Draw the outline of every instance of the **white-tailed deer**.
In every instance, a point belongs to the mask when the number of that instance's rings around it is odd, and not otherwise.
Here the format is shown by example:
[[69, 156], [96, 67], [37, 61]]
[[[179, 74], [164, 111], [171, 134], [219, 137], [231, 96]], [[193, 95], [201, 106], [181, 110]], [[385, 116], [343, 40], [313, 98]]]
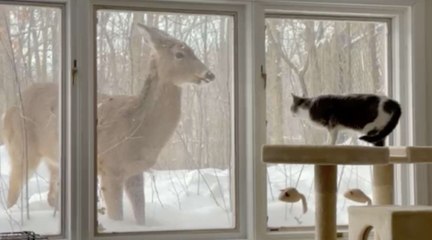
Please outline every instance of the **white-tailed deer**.
[[[208, 82], [214, 79], [214, 75], [195, 55], [192, 49], [184, 43], [157, 29], [138, 24], [151, 48], [149, 72], [145, 83], [139, 95], [135, 96], [104, 96], [98, 100], [97, 109], [98, 116], [97, 131], [97, 167], [101, 182], [102, 193], [106, 203], [108, 216], [112, 219], [120, 221], [123, 217], [122, 194], [124, 189], [131, 203], [137, 224], [145, 224], [145, 208], [143, 172], [154, 165], [161, 150], [170, 138], [178, 123], [180, 116], [182, 84]], [[20, 107], [12, 107], [4, 115], [3, 136], [10, 155], [11, 163], [11, 173], [7, 203], [9, 207], [13, 206], [17, 200], [24, 182], [24, 163], [28, 169], [30, 175], [44, 158], [49, 167], [51, 174], [48, 202], [52, 206], [56, 205], [58, 174], [58, 86], [53, 83], [39, 83], [32, 86], [22, 93], [22, 113]]]

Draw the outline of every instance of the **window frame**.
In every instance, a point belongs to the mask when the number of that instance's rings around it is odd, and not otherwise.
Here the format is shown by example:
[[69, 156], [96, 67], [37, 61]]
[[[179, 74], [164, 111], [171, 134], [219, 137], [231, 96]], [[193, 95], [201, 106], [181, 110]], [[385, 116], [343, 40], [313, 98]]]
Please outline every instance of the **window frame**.
[[[190, 239], [304, 239], [313, 239], [313, 233], [267, 233], [265, 220], [267, 206], [266, 201], [265, 166], [261, 159], [261, 147], [266, 136], [265, 125], [265, 96], [263, 92], [263, 81], [261, 77], [261, 66], [265, 66], [264, 39], [264, 25], [265, 9], [274, 9], [311, 14], [323, 13], [380, 16], [392, 17], [393, 53], [393, 82], [401, 84], [394, 87], [400, 95], [393, 95], [409, 100], [402, 105], [410, 117], [404, 120], [409, 128], [395, 133], [399, 140], [395, 144], [427, 145], [431, 140], [427, 119], [432, 117], [427, 102], [431, 98], [426, 93], [428, 85], [425, 77], [432, 78], [430, 68], [427, 76], [425, 48], [429, 49], [429, 57], [432, 47], [426, 44], [426, 12], [430, 12], [432, 8], [426, 9], [426, 0], [300, 0], [153, 0], [148, 1], [140, 0], [117, 1], [113, 0], [0, 0], [5, 4], [62, 6], [62, 42], [63, 46], [62, 63], [63, 122], [64, 160], [62, 173], [66, 180], [62, 180], [62, 187], [64, 196], [62, 212], [63, 216], [62, 235], [51, 237], [55, 239], [102, 239], [102, 237], [95, 237], [94, 225], [90, 218], [92, 207], [94, 165], [89, 163], [94, 159], [94, 152], [91, 148], [95, 137], [94, 120], [94, 101], [95, 83], [87, 79], [95, 79], [94, 50], [93, 12], [94, 5], [129, 6], [173, 8], [179, 6], [191, 9], [209, 8], [216, 5], [231, 10], [238, 11], [238, 43], [237, 50], [237, 78], [240, 91], [238, 113], [238, 123], [239, 164], [240, 172], [238, 182], [240, 189], [237, 201], [239, 205], [238, 231], [234, 233], [208, 233], [202, 232], [181, 236]], [[427, 204], [432, 195], [427, 183], [428, 169], [418, 165], [404, 165], [396, 169], [396, 174], [401, 177], [396, 182], [396, 201], [403, 204]], [[179, 234], [135, 234], [127, 239], [178, 239]], [[72, 84], [71, 74], [74, 60], [77, 60], [78, 76]], [[124, 235], [112, 235], [103, 239], [123, 239]]]
[[69, 226], [71, 221], [70, 214], [70, 205], [72, 201], [70, 200], [71, 176], [70, 172], [71, 168], [69, 163], [71, 158], [69, 145], [70, 141], [71, 128], [70, 121], [70, 83], [71, 78], [69, 74], [69, 57], [71, 53], [70, 49], [70, 32], [68, 27], [70, 23], [70, 8], [67, 0], [0, 0], [0, 4], [14, 6], [44, 7], [49, 8], [54, 8], [59, 10], [61, 15], [60, 34], [61, 41], [60, 42], [60, 57], [61, 61], [60, 68], [60, 81], [58, 81], [60, 94], [59, 101], [61, 116], [59, 122], [61, 126], [59, 136], [59, 140], [60, 140], [58, 148], [60, 151], [59, 169], [60, 177], [60, 215], [60, 234], [49, 235], [50, 237], [64, 239], [70, 232], [70, 228]]
[[[187, 239], [231, 239], [235, 238], [239, 239], [246, 238], [246, 205], [240, 204], [246, 201], [246, 189], [239, 187], [246, 185], [246, 163], [245, 126], [241, 124], [246, 118], [244, 109], [239, 106], [245, 106], [245, 90], [239, 86], [245, 85], [245, 65], [240, 59], [245, 59], [246, 47], [237, 43], [245, 41], [246, 5], [235, 3], [230, 4], [206, 3], [195, 4], [188, 2], [170, 2], [166, 1], [156, 2], [134, 1], [122, 2], [110, 0], [81, 0], [81, 13], [85, 12], [85, 18], [81, 14], [77, 22], [87, 23], [77, 25], [86, 27], [86, 36], [80, 36], [80, 43], [86, 43], [80, 47], [78, 67], [83, 73], [82, 78], [93, 79], [95, 81], [78, 80], [78, 90], [81, 94], [78, 102], [80, 129], [77, 141], [80, 164], [80, 171], [85, 174], [79, 179], [80, 195], [78, 206], [80, 211], [76, 219], [81, 222], [78, 227], [82, 239], [121, 239], [125, 237], [129, 239], [177, 239], [181, 237]], [[120, 9], [129, 10], [133, 9], [154, 11], [207, 13], [233, 15], [234, 19], [234, 59], [236, 66], [234, 77], [235, 122], [234, 127], [236, 149], [234, 153], [236, 166], [235, 173], [236, 202], [235, 229], [196, 230], [133, 232], [106, 234], [98, 234], [95, 228], [97, 219], [95, 206], [96, 184], [95, 173], [95, 140], [96, 134], [95, 123], [96, 61], [96, 11], [100, 9]]]
[[[393, 84], [392, 73], [393, 75], [392, 67], [393, 69], [392, 60], [392, 20], [387, 17], [380, 17], [374, 16], [370, 17], [354, 16], [347, 16], [342, 14], [338, 15], [325, 14], [325, 15], [314, 14], [294, 13], [274, 13], [271, 11], [265, 13], [265, 19], [277, 19], [292, 20], [294, 19], [299, 20], [322, 21], [333, 21], [337, 22], [346, 21], [352, 22], [373, 23], [379, 23], [385, 25], [387, 29], [388, 35], [386, 38], [386, 50], [384, 53], [386, 60], [383, 65], [386, 71], [385, 72], [384, 77], [387, 81], [385, 84], [387, 92], [386, 94], [392, 97], [393, 91]], [[300, 226], [287, 226], [285, 232], [289, 232], [291, 230], [294, 232], [312, 232], [315, 227], [307, 225], [302, 227]], [[397, 133], [393, 133], [388, 139], [387, 142], [392, 145], [400, 139]], [[342, 225], [337, 225], [338, 233], [342, 234], [348, 230], [348, 224], [344, 224]], [[266, 172], [266, 178], [268, 178], [267, 170]], [[403, 125], [402, 128], [406, 128]], [[396, 176], [395, 178], [400, 177]], [[397, 130], [393, 131], [396, 132]]]
[[[422, 0], [407, 2], [389, 0], [385, 1], [373, 2], [360, 0], [356, 1], [343, 0], [337, 1], [326, 0], [322, 1], [314, 0], [298, 2], [292, 1], [278, 1], [264, 0], [256, 3], [255, 20], [256, 40], [254, 49], [259, 49], [255, 65], [255, 69], [265, 68], [265, 53], [263, 48], [258, 46], [264, 46], [264, 25], [266, 14], [271, 13], [299, 14], [337, 17], [338, 16], [351, 17], [390, 18], [392, 28], [390, 32], [391, 44], [391, 67], [389, 75], [392, 79], [391, 90], [394, 97], [401, 100], [402, 107], [408, 113], [403, 115], [400, 123], [401, 127], [394, 133], [396, 145], [425, 145], [426, 114], [425, 75], [425, 56], [422, 49], [426, 46], [424, 40], [425, 14], [424, 16], [425, 2]], [[261, 164], [261, 147], [265, 142], [266, 137], [265, 122], [265, 91], [261, 77], [261, 72], [255, 71], [255, 116], [255, 151], [255, 200], [257, 204], [255, 215], [257, 238], [270, 240], [283, 239], [313, 239], [313, 232], [268, 232], [266, 228], [267, 201], [266, 196], [267, 189], [265, 164]], [[395, 181], [395, 202], [402, 204], [408, 204], [419, 203], [427, 192], [427, 184], [425, 184], [425, 169], [417, 166], [407, 165], [396, 166], [396, 176], [399, 181]]]

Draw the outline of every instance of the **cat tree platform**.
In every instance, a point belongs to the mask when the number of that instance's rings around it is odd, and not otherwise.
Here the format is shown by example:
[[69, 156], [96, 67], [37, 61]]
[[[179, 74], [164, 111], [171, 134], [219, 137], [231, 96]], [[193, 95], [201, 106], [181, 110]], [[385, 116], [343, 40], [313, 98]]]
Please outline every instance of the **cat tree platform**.
[[431, 226], [432, 220], [432, 207], [428, 206], [411, 206], [407, 207], [401, 206], [353, 206], [349, 208], [349, 240], [368, 239], [369, 232], [373, 229], [377, 239], [384, 240], [428, 240], [432, 239], [432, 230]]
[[347, 146], [336, 146], [290, 145], [264, 145], [262, 151], [262, 159], [265, 163], [284, 164], [314, 164], [315, 179], [314, 177], [316, 206], [315, 213], [316, 217], [315, 232], [315, 240], [336, 240], [336, 210], [337, 188], [337, 165], [373, 165], [373, 203], [377, 205], [389, 205], [393, 204], [393, 163], [427, 163], [432, 162], [432, 148], [426, 147], [389, 147]]

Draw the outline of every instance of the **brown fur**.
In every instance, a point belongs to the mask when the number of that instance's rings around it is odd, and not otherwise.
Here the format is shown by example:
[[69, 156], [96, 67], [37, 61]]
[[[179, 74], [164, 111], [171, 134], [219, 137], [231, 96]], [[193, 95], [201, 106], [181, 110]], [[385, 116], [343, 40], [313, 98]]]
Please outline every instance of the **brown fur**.
[[[137, 224], [145, 224], [145, 216], [144, 181], [142, 173], [154, 165], [162, 148], [170, 138], [178, 123], [180, 117], [181, 97], [181, 89], [179, 85], [188, 82], [198, 83], [212, 81], [215, 77], [208, 69], [194, 54], [191, 48], [184, 43], [155, 28], [139, 25], [146, 39], [152, 47], [152, 54], [149, 73], [141, 93], [136, 96], [115, 96], [99, 95], [97, 109], [98, 116], [97, 133], [97, 163], [103, 195], [107, 208], [108, 215], [111, 219], [118, 220], [123, 219], [123, 206], [122, 199], [123, 187], [131, 203]], [[11, 158], [11, 173], [7, 204], [9, 208], [16, 203], [25, 180], [23, 171], [26, 166], [30, 175], [36, 168], [42, 159], [48, 164], [51, 174], [48, 202], [51, 206], [55, 206], [57, 202], [58, 166], [59, 153], [58, 136], [58, 86], [53, 83], [38, 83], [25, 90], [22, 94], [23, 101], [22, 105], [23, 111], [18, 107], [12, 107], [4, 115], [3, 136]]]

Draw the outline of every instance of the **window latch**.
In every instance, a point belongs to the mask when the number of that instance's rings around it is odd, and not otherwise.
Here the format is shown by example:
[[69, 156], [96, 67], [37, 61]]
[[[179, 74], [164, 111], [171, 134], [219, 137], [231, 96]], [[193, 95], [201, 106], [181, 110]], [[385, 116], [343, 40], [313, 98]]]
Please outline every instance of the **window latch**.
[[74, 85], [75, 84], [78, 71], [77, 64], [77, 60], [75, 60], [73, 61], [72, 74], [72, 85]]
[[264, 85], [264, 89], [266, 89], [267, 74], [266, 73], [265, 69], [263, 65], [261, 65], [261, 77], [263, 80]]

